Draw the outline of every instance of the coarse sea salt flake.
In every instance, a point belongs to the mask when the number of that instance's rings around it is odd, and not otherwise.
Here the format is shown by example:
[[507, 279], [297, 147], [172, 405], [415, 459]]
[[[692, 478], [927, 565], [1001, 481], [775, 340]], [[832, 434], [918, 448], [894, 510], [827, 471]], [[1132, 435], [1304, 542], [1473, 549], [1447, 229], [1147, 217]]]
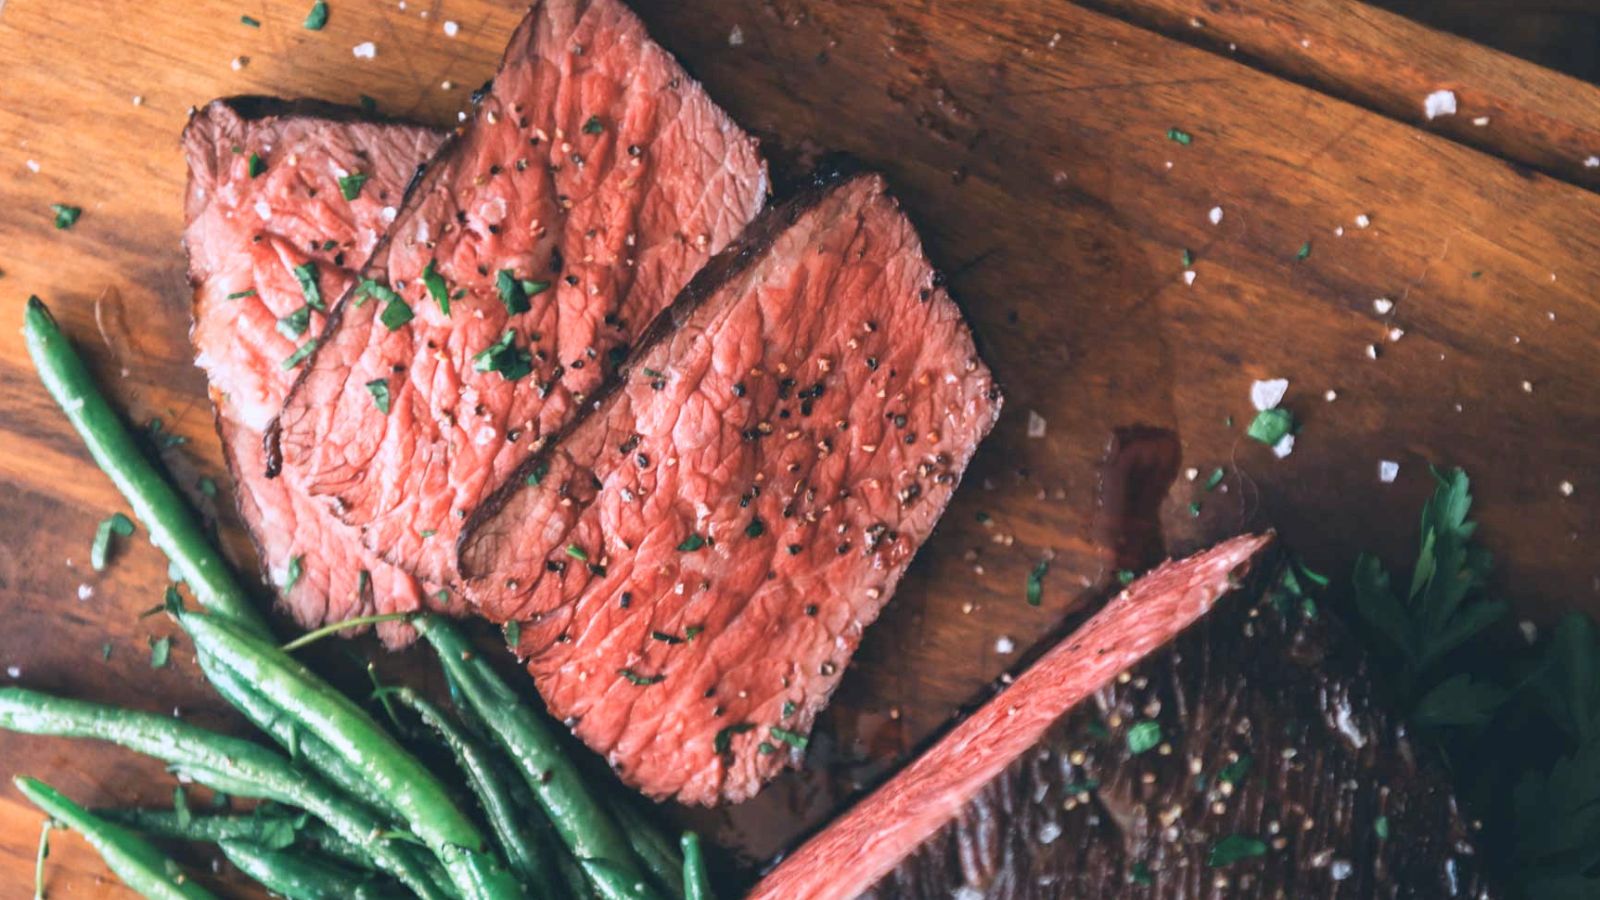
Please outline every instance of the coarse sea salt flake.
[[1256, 410], [1263, 411], [1277, 407], [1281, 402], [1287, 391], [1289, 384], [1288, 379], [1281, 379], [1258, 380], [1252, 383], [1250, 395], [1252, 404]]
[[1187, 286], [1188, 285], [1193, 285], [1196, 278], [1196, 271], [1192, 270], [1185, 270], [1183, 274], [1183, 278]]
[[1027, 437], [1036, 439], [1044, 437], [1047, 429], [1047, 423], [1045, 419], [1035, 411], [1030, 410], [1028, 415], [1027, 424]]
[[1454, 92], [1449, 90], [1438, 90], [1425, 97], [1424, 108], [1427, 118], [1431, 120], [1437, 117], [1454, 115], [1457, 111], [1457, 101]]
[[1015, 643], [1010, 637], [1002, 636], [996, 639], [995, 646], [995, 651], [1002, 655], [1008, 655], [1015, 651]]
[[442, 28], [443, 32], [446, 36], [453, 37], [457, 36], [459, 32], [459, 24], [452, 20], [448, 20], [443, 23]]
[[359, 59], [371, 59], [375, 58], [377, 52], [376, 43], [369, 41], [354, 46], [352, 49], [353, 56]]
[[1224, 213], [1222, 207], [1216, 206], [1211, 209], [1208, 214], [1209, 221], [1214, 225], [1219, 225], [1223, 218]]
[[1399, 463], [1388, 460], [1380, 460], [1378, 467], [1379, 480], [1383, 483], [1392, 483], [1396, 480], [1399, 470]]
[[1276, 457], [1280, 459], [1285, 458], [1292, 453], [1295, 445], [1295, 436], [1292, 434], [1286, 434], [1272, 447], [1272, 451]]
[[1373, 301], [1373, 305], [1375, 312], [1380, 315], [1387, 315], [1393, 310], [1394, 306], [1393, 301], [1387, 298], [1378, 298]]

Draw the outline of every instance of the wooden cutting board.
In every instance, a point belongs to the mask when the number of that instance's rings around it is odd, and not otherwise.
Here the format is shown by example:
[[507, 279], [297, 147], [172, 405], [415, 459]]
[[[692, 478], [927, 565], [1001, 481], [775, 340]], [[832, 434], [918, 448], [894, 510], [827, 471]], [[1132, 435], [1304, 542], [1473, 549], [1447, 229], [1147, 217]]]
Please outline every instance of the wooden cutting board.
[[[1363, 547], [1407, 563], [1430, 463], [1465, 466], [1474, 475], [1485, 540], [1499, 559], [1498, 583], [1523, 615], [1542, 620], [1563, 609], [1600, 610], [1600, 302], [1600, 205], [1588, 156], [1600, 152], [1600, 91], [1366, 7], [1327, 0], [898, 1], [866, 5], [844, 0], [655, 1], [640, 7], [654, 32], [766, 146], [780, 176], [794, 175], [822, 151], [845, 150], [886, 171], [964, 307], [1007, 393], [1006, 410], [934, 538], [864, 644], [814, 742], [808, 766], [734, 811], [688, 815], [735, 859], [762, 859], [825, 819], [857, 788], [888, 771], [1068, 616], [1114, 589], [1117, 573], [1245, 529], [1274, 527], [1318, 569], [1340, 576]], [[202, 496], [199, 478], [225, 479], [201, 376], [192, 366], [179, 229], [184, 170], [176, 142], [190, 104], [242, 91], [378, 101], [383, 110], [447, 127], [494, 66], [520, 4], [457, 0], [335, 0], [324, 32], [300, 27], [310, 2], [165, 3], [8, 0], [0, 15], [0, 297], [0, 535], [0, 680], [184, 715], [212, 727], [240, 728], [206, 689], [181, 641], [166, 668], [151, 669], [148, 641], [171, 626], [137, 614], [160, 600], [166, 564], [141, 536], [119, 547], [107, 572], [90, 572], [86, 556], [98, 520], [124, 506], [35, 380], [16, 326], [29, 293], [49, 300], [121, 409], [186, 441], [161, 454], [247, 571], [252, 563], [226, 494]], [[93, 804], [168, 803], [172, 785], [157, 767], [110, 747], [0, 735], [0, 774], [32, 773]], [[0, 898], [28, 896], [40, 817], [7, 785], [0, 787]], [[1289, 378], [1286, 405], [1304, 425], [1287, 459], [1245, 437], [1253, 379]], [[53, 897], [112, 896], [103, 867], [76, 838], [58, 836], [49, 871]], [[1456, 114], [1426, 121], [1424, 96], [1453, 89]], [[386, 669], [432, 677], [425, 653], [388, 658]], [[1026, 573], [1048, 558], [1041, 606], [1024, 601]], [[52, 202], [84, 207], [76, 228], [53, 228]], [[379, 654], [363, 640], [330, 656]], [[1379, 481], [1382, 460], [1399, 463], [1393, 484]], [[369, 40], [377, 58], [356, 59], [351, 48]]]

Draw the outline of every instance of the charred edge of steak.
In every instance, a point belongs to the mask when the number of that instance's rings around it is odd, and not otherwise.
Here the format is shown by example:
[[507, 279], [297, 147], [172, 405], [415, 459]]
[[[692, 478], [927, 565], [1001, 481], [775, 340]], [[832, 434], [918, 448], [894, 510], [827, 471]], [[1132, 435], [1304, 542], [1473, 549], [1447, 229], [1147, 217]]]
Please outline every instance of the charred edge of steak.
[[591, 416], [601, 415], [620, 388], [627, 383], [633, 364], [686, 323], [696, 310], [723, 286], [764, 256], [778, 237], [827, 196], [831, 189], [856, 177], [867, 175], [869, 170], [854, 159], [840, 155], [830, 159], [804, 179], [785, 200], [766, 207], [735, 240], [708, 261], [666, 308], [662, 309], [642, 331], [625, 359], [612, 370], [579, 414], [544, 439], [539, 449], [528, 457], [469, 514], [457, 539], [456, 551], [459, 573], [466, 578], [479, 578], [489, 573], [471, 570], [468, 550], [479, 528], [492, 519], [526, 484], [528, 476], [545, 464], [553, 451]]

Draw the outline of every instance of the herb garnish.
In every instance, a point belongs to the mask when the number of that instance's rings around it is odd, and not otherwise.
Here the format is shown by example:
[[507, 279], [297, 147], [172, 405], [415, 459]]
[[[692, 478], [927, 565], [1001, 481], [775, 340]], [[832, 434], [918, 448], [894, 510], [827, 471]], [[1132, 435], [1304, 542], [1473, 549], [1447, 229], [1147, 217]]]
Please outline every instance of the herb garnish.
[[719, 755], [723, 755], [729, 753], [731, 749], [731, 741], [733, 736], [751, 731], [757, 726], [751, 723], [739, 723], [725, 727], [718, 731], [714, 737], [713, 746], [715, 752]]
[[765, 526], [760, 518], [753, 518], [745, 530], [746, 536], [753, 539], [761, 537], [765, 532]]
[[378, 108], [378, 101], [374, 98], [365, 94], [360, 94], [358, 100], [360, 108], [365, 112], [369, 114], [377, 113]]
[[172, 638], [168, 637], [150, 638], [150, 667], [157, 669], [164, 668], [169, 661]]
[[283, 582], [280, 586], [282, 590], [286, 592], [291, 589], [296, 584], [303, 574], [302, 564], [303, 556], [296, 555], [291, 558]]
[[338, 184], [343, 198], [348, 201], [353, 201], [358, 197], [364, 184], [368, 181], [370, 176], [364, 173], [352, 173], [338, 178]]
[[70, 229], [81, 218], [82, 208], [58, 203], [53, 203], [50, 207], [54, 214], [54, 227], [61, 230]]
[[134, 533], [135, 527], [131, 519], [121, 512], [116, 512], [98, 524], [91, 548], [90, 559], [92, 568], [96, 571], [104, 571], [113, 534], [124, 537], [129, 537]]
[[402, 299], [395, 297], [387, 302], [379, 316], [379, 320], [389, 331], [393, 331], [411, 321], [414, 317], [414, 313], [411, 307]]
[[1162, 735], [1159, 723], [1153, 720], [1143, 720], [1129, 727], [1126, 737], [1127, 746], [1130, 753], [1134, 755], [1139, 755], [1153, 749], [1161, 743]]
[[258, 292], [253, 288], [228, 294], [225, 299], [232, 300], [236, 300], [256, 296]]
[[474, 370], [481, 372], [498, 372], [508, 381], [516, 381], [532, 372], [532, 356], [527, 350], [516, 346], [514, 342], [515, 334], [514, 330], [508, 328], [497, 342], [474, 355]]
[[1132, 883], [1143, 886], [1148, 886], [1154, 883], [1151, 871], [1147, 863], [1141, 860], [1134, 862], [1131, 868], [1129, 878]]
[[808, 737], [793, 731], [776, 726], [772, 726], [769, 730], [769, 734], [774, 738], [788, 744], [798, 750], [805, 750], [808, 744]]
[[1294, 417], [1288, 410], [1280, 407], [1260, 410], [1247, 428], [1247, 436], [1269, 446], [1275, 446], [1294, 429]]
[[582, 548], [575, 544], [569, 544], [565, 549], [566, 554], [570, 557], [580, 561], [587, 562], [589, 559], [588, 553]]
[[1122, 569], [1116, 572], [1116, 580], [1123, 586], [1128, 586], [1135, 580], [1137, 576], [1132, 570]]
[[1026, 602], [1032, 606], [1040, 606], [1042, 598], [1042, 585], [1043, 579], [1049, 568], [1049, 560], [1041, 560], [1029, 572], [1026, 582]]
[[1215, 490], [1218, 485], [1220, 485], [1224, 478], [1224, 471], [1221, 467], [1217, 467], [1208, 478], [1204, 485], [1204, 489], [1208, 492]]
[[1168, 130], [1167, 135], [1169, 139], [1181, 145], [1187, 146], [1192, 143], [1193, 139], [1191, 134], [1179, 128], [1173, 127]]
[[513, 269], [502, 269], [497, 274], [496, 285], [500, 298], [508, 313], [513, 315], [528, 311], [530, 307], [530, 298], [546, 291], [551, 286], [549, 282], [516, 279]]
[[247, 27], [258, 28], [262, 25], [260, 21], [248, 15], [242, 15], [240, 18], [240, 22]]
[[582, 131], [587, 134], [599, 134], [604, 132], [604, 126], [600, 119], [597, 115], [591, 115], [586, 121], [582, 127]]
[[537, 463], [525, 480], [527, 485], [535, 487], [539, 486], [543, 478], [548, 472], [548, 464], [544, 462]]
[[706, 546], [706, 539], [697, 533], [692, 533], [678, 545], [677, 550], [683, 552], [691, 552], [696, 551]]
[[428, 292], [447, 318], [450, 314], [450, 300], [447, 287], [443, 278], [436, 270], [434, 260], [430, 260], [422, 273], [423, 280]]
[[1312, 245], [1310, 241], [1305, 241], [1296, 252], [1296, 260], [1305, 260], [1311, 255]]
[[320, 31], [325, 27], [329, 17], [329, 6], [325, 0], [316, 0], [303, 23], [305, 30]]
[[1377, 837], [1382, 840], [1387, 840], [1390, 835], [1390, 824], [1387, 816], [1380, 816], [1375, 819], [1373, 827], [1374, 832]]
[[386, 415], [390, 412], [391, 398], [390, 388], [386, 379], [380, 378], [366, 383], [365, 387], [372, 397], [374, 404], [380, 412]]
[[285, 337], [291, 340], [296, 339], [305, 333], [309, 327], [311, 307], [304, 305], [277, 320], [276, 330]]
[[503, 627], [503, 635], [508, 646], [514, 650], [519, 646], [521, 634], [521, 623], [516, 620], [512, 620], [505, 623]]
[[1188, 268], [1192, 267], [1194, 260], [1192, 253], [1188, 248], [1183, 248], [1181, 255], [1181, 263], [1184, 268]]
[[618, 669], [618, 673], [635, 685], [646, 686], [653, 685], [664, 681], [666, 676], [661, 674], [649, 676], [641, 675], [628, 668]]
[[1248, 771], [1252, 763], [1252, 757], [1248, 754], [1241, 754], [1236, 760], [1223, 767], [1218, 773], [1217, 777], [1219, 781], [1236, 784], [1241, 780]]
[[180, 434], [166, 431], [161, 417], [153, 417], [145, 426], [146, 437], [156, 447], [163, 450], [168, 449], [186, 444], [188, 439]]
[[218, 490], [215, 480], [209, 477], [202, 477], [197, 481], [197, 486], [200, 492], [208, 498], [212, 498], [216, 497]]
[[371, 278], [363, 278], [357, 285], [352, 295], [352, 303], [358, 309], [373, 297], [389, 302], [400, 300], [399, 295], [383, 284]]
[[293, 272], [300, 286], [307, 305], [314, 309], [321, 311], [325, 309], [317, 278], [317, 268], [314, 262], [309, 261], [294, 267]]
[[1241, 860], [1262, 856], [1267, 852], [1267, 846], [1262, 840], [1242, 835], [1234, 834], [1223, 838], [1211, 847], [1206, 864], [1213, 868], [1224, 867]]
[[287, 370], [295, 368], [307, 359], [314, 350], [317, 344], [317, 339], [311, 338], [302, 345], [292, 354], [283, 360], [280, 368]]
[[264, 160], [258, 153], [252, 152], [249, 157], [247, 163], [247, 173], [250, 178], [255, 178], [263, 174], [267, 168]]

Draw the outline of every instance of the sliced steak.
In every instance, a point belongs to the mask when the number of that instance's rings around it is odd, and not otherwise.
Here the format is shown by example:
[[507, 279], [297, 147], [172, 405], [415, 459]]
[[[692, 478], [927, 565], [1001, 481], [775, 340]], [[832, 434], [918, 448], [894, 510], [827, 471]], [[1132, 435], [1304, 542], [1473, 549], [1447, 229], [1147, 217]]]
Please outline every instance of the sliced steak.
[[[183, 145], [189, 168], [185, 239], [194, 294], [192, 338], [200, 367], [207, 373], [226, 460], [234, 479], [239, 509], [269, 580], [281, 589], [283, 605], [306, 628], [367, 613], [413, 610], [423, 605], [424, 591], [410, 576], [380, 561], [360, 544], [358, 532], [333, 518], [323, 504], [265, 476], [261, 430], [278, 410], [294, 378], [291, 360], [324, 329], [327, 302], [343, 293], [352, 280], [351, 269], [367, 258], [394, 213], [408, 178], [439, 146], [443, 135], [421, 127], [372, 120], [353, 110], [312, 102], [245, 97], [215, 101], [193, 115], [183, 134]], [[379, 630], [391, 645], [409, 640], [410, 628], [387, 622]], [[322, 299], [314, 303], [300, 280], [308, 276]]]
[[[721, 112], [619, 0], [543, 0], [513, 34], [498, 74], [465, 130], [428, 166], [363, 275], [399, 292], [400, 301], [339, 305], [312, 361], [286, 402], [273, 439], [289, 481], [332, 503], [341, 519], [362, 529], [366, 545], [427, 581], [453, 582], [454, 543], [465, 516], [596, 390], [646, 324], [711, 256], [734, 238], [764, 203], [767, 179], [755, 142]], [[368, 388], [388, 391], [390, 410], [378, 409]]]
[[943, 511], [973, 452], [995, 422], [1001, 398], [958, 310], [922, 252], [918, 237], [877, 176], [831, 172], [759, 218], [737, 244], [712, 261], [643, 340], [618, 386], [536, 457], [472, 520], [463, 536], [461, 566], [470, 597], [490, 619], [522, 622], [520, 648], [550, 709], [634, 785], [651, 796], [705, 804], [749, 798], [803, 748], [815, 714], [825, 705], [861, 638]]
[[1266, 540], [1247, 536], [1145, 576], [919, 758], [783, 861], [750, 895], [758, 900], [876, 897], [1185, 897], [1475, 897], [1488, 895], [1465, 826], [1441, 771], [1420, 760], [1401, 722], [1380, 707], [1360, 654], [1332, 621], [1270, 592], [1236, 591], [1218, 602]]

